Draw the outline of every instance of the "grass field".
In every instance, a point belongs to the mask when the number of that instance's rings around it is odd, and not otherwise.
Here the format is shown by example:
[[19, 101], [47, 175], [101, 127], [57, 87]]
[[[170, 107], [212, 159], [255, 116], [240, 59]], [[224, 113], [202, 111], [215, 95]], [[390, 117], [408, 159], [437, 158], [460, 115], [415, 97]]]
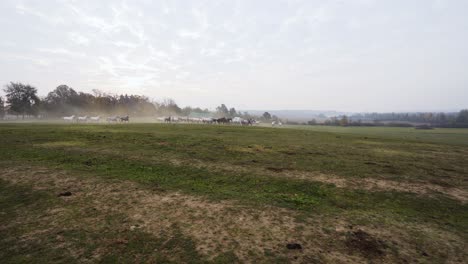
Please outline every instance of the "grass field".
[[[417, 130], [410, 128], [352, 128], [309, 126], [297, 126], [280, 128], [192, 125], [148, 124], [100, 125], [21, 124], [5, 123], [0, 125], [0, 256], [2, 263], [35, 262], [213, 262], [217, 263], [252, 262], [344, 263], [349, 262], [404, 262], [463, 263], [466, 259], [468, 220], [468, 129], [453, 129]], [[287, 243], [299, 243], [302, 249], [287, 249]], [[71, 196], [57, 195], [70, 190]]]

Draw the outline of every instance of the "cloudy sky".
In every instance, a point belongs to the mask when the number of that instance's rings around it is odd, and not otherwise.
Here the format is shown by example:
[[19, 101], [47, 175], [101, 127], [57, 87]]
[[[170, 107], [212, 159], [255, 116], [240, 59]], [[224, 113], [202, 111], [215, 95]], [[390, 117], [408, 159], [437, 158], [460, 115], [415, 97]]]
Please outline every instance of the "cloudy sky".
[[94, 89], [115, 93], [143, 94], [155, 99], [174, 98], [179, 104], [213, 108], [221, 103], [241, 109], [331, 109], [345, 111], [388, 111], [455, 110], [468, 106], [468, 0], [296, 0], [156, 1], [151, 0], [105, 1], [47, 1], [43, 0], [23, 1], [0, 0], [0, 83], [5, 84], [11, 81], [30, 83], [38, 88], [40, 95], [45, 95], [60, 84], [66, 84], [78, 90], [90, 92]]

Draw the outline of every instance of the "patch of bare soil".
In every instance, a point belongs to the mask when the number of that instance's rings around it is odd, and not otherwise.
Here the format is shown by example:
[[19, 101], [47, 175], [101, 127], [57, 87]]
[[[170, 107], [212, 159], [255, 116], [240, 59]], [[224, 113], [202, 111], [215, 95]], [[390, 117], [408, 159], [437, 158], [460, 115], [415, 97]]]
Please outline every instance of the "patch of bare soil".
[[446, 187], [429, 183], [420, 183], [400, 181], [396, 181], [373, 178], [364, 178], [360, 179], [354, 178], [345, 178], [334, 175], [307, 172], [293, 171], [288, 171], [286, 177], [291, 177], [316, 181], [333, 184], [340, 188], [361, 189], [371, 191], [391, 191], [391, 190], [403, 192], [408, 192], [417, 194], [430, 196], [432, 193], [437, 192], [446, 195], [463, 203], [468, 202], [468, 192], [465, 190], [457, 188]]
[[349, 232], [348, 236], [347, 234], [346, 244], [350, 251], [357, 251], [361, 254], [367, 258], [371, 257], [382, 256], [385, 252], [386, 244], [382, 241], [373, 237], [373, 236], [366, 232], [362, 230], [356, 230], [358, 231]]
[[[117, 229], [140, 230], [156, 236], [169, 230], [176, 228], [195, 240], [199, 252], [213, 258], [222, 252], [234, 252], [241, 262], [250, 263], [272, 258], [282, 262], [309, 263], [361, 263], [371, 260], [382, 263], [390, 263], [405, 260], [411, 262], [420, 258], [420, 253], [412, 243], [412, 236], [405, 232], [407, 227], [366, 226], [354, 227], [344, 218], [320, 216], [305, 219], [293, 211], [274, 207], [253, 208], [243, 206], [231, 201], [216, 202], [175, 192], [167, 192], [156, 186], [150, 187], [127, 181], [106, 180], [95, 178], [78, 177], [63, 171], [56, 171], [46, 168], [30, 167], [24, 166], [20, 168], [0, 168], [0, 178], [19, 185], [33, 185], [35, 189], [51, 192], [57, 195], [55, 199], [63, 199], [67, 202], [78, 204], [85, 217], [71, 221], [60, 218], [66, 214], [61, 208], [53, 208], [42, 221], [49, 221], [51, 226], [44, 230], [36, 230], [25, 235], [20, 239], [34, 239], [39, 232], [48, 232], [57, 235], [58, 248], [73, 248], [69, 242], [61, 240], [59, 231], [65, 228], [76, 229], [100, 225], [112, 212], [124, 215]], [[423, 231], [434, 236], [434, 241], [442, 241], [448, 238], [450, 243], [435, 250], [446, 251], [461, 239], [443, 231], [434, 232], [432, 228]], [[126, 247], [126, 238], [122, 237], [106, 246]], [[83, 253], [81, 249], [74, 247], [69, 253], [79, 259]], [[106, 250], [103, 246], [94, 252], [95, 261]], [[85, 213], [90, 210], [94, 212], [92, 217]], [[387, 249], [387, 244], [393, 245], [393, 250]], [[67, 192], [72, 195], [58, 196]]]

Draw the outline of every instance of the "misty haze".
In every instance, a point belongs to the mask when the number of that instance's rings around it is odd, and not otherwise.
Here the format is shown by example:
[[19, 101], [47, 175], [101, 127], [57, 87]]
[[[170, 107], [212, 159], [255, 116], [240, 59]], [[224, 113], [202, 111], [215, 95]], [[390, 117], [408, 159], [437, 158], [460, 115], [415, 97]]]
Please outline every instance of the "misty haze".
[[379, 1], [375, 0], [316, 0], [148, 1], [5, 0], [0, 2], [0, 189], [0, 263], [420, 263], [466, 263], [468, 239], [468, 73], [468, 0]]

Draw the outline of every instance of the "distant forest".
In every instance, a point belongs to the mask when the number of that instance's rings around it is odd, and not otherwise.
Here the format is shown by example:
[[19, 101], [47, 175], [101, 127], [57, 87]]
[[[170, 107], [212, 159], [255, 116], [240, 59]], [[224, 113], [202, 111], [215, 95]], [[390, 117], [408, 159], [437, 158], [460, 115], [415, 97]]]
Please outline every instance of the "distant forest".
[[0, 119], [7, 115], [17, 116], [22, 118], [27, 117], [52, 118], [73, 115], [129, 115], [142, 117], [175, 115], [178, 116], [221, 116], [225, 117], [244, 116], [248, 116], [248, 113], [240, 113], [234, 108], [229, 108], [223, 104], [217, 107], [215, 112], [211, 112], [205, 108], [187, 106], [183, 108], [179, 107], [175, 101], [171, 99], [166, 99], [159, 102], [150, 100], [147, 96], [122, 94], [118, 95], [105, 93], [98, 90], [93, 90], [93, 93], [80, 92], [66, 85], [59, 86], [42, 98], [37, 95], [37, 89], [30, 85], [11, 82], [5, 86], [4, 91], [6, 95], [4, 99], [0, 96]]
[[[321, 124], [325, 125], [342, 126], [381, 126], [404, 127], [420, 126], [437, 127], [441, 127], [468, 128], [468, 108], [457, 113], [447, 113], [439, 112], [435, 113], [431, 112], [411, 113], [371, 113], [355, 114], [348, 116], [344, 115], [335, 117], [328, 118]], [[319, 123], [313, 118], [312, 120], [307, 122], [308, 125], [315, 125]]]

